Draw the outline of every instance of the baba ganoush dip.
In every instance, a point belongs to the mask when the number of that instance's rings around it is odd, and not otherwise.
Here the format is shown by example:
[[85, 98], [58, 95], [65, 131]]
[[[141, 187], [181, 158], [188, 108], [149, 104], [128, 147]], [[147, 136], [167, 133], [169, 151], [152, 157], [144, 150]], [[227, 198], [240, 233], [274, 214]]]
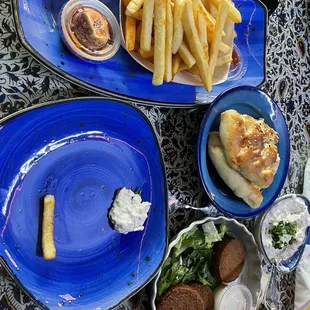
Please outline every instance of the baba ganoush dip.
[[67, 47], [77, 56], [84, 60], [92, 62], [102, 62], [114, 56], [120, 47], [120, 30], [119, 25], [113, 13], [101, 2], [97, 0], [70, 0], [64, 5], [59, 14], [59, 21], [61, 28], [61, 32], [62, 38]]
[[148, 216], [148, 212], [150, 208], [151, 204], [150, 202], [143, 202], [141, 196], [129, 189], [125, 188], [121, 188], [116, 195], [109, 213], [110, 220], [114, 226], [115, 230], [122, 234], [126, 234], [130, 232], [138, 231], [142, 231], [145, 227], [143, 225]]
[[261, 236], [262, 238], [262, 243], [266, 254], [270, 260], [279, 263], [288, 259], [294, 254], [303, 243], [306, 235], [306, 231], [310, 224], [310, 216], [306, 205], [303, 199], [302, 199], [294, 195], [288, 198], [280, 200], [270, 209], [263, 220]]

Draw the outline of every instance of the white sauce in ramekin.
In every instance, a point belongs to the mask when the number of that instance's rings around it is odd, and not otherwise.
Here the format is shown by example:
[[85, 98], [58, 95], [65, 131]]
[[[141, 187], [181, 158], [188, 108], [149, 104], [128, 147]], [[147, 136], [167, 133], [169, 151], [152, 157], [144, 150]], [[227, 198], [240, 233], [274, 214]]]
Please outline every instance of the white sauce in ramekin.
[[[277, 263], [288, 259], [293, 256], [293, 255], [303, 243], [305, 239], [306, 235], [306, 231], [310, 224], [310, 216], [306, 205], [303, 199], [302, 199], [294, 195], [292, 197], [281, 200], [274, 205], [266, 215], [262, 225], [262, 242], [265, 252], [268, 257], [270, 261], [274, 261]], [[281, 221], [288, 223], [297, 222], [297, 232], [294, 238], [296, 240], [294, 243], [286, 245], [282, 249], [278, 249], [274, 248], [272, 236], [269, 229]], [[289, 240], [289, 236], [285, 234], [282, 238], [283, 242]]]
[[227, 286], [223, 284], [219, 285], [214, 292], [214, 310], [253, 310], [253, 299], [250, 291], [245, 285], [239, 284], [231, 285]]

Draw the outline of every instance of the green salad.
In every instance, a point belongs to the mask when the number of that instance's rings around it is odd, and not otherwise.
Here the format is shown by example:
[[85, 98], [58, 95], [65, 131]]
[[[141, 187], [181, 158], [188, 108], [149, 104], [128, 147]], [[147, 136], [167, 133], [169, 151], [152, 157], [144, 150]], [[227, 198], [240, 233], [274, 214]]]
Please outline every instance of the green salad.
[[169, 256], [165, 262], [162, 269], [161, 275], [158, 282], [158, 296], [162, 295], [170, 286], [179, 283], [193, 282], [191, 281], [199, 282], [210, 287], [211, 289], [215, 289], [219, 284], [212, 276], [210, 272], [213, 250], [212, 250], [215, 243], [221, 241], [227, 232], [227, 228], [225, 224], [216, 225], [212, 222], [208, 222], [204, 224], [194, 228], [190, 231], [182, 235], [181, 239], [179, 241], [172, 249]]

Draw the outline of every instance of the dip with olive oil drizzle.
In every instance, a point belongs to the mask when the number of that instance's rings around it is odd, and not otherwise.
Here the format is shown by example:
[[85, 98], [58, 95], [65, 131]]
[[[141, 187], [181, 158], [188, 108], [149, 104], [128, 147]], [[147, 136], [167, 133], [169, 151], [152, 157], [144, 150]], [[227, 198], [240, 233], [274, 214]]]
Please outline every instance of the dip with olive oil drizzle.
[[85, 6], [81, 6], [75, 8], [70, 12], [68, 25], [67, 25], [69, 34], [71, 39], [75, 44], [78, 48], [91, 55], [101, 54], [105, 54], [105, 49], [110, 47], [108, 46], [112, 44], [113, 38], [113, 33], [110, 25], [106, 17], [97, 10], [93, 8]]
[[295, 196], [291, 196], [293, 197], [281, 200], [273, 206], [267, 214], [262, 225], [262, 241], [266, 254], [270, 260], [279, 263], [290, 258], [298, 249], [303, 243], [306, 235], [306, 231], [310, 224], [310, 216], [306, 205], [302, 199]]
[[112, 12], [101, 2], [97, 0], [70, 0], [64, 5], [59, 14], [59, 22], [62, 32], [61, 32], [63, 41], [66, 45], [75, 55], [84, 60], [92, 62], [101, 62], [113, 57], [120, 47], [120, 30], [118, 22]]

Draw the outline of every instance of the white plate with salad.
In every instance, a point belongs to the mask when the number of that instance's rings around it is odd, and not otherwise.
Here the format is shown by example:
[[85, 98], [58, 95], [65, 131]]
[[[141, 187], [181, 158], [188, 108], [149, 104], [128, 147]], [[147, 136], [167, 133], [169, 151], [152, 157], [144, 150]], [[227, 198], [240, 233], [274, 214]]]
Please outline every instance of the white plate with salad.
[[255, 308], [260, 292], [262, 272], [259, 252], [253, 236], [244, 225], [235, 220], [222, 217], [213, 218], [209, 217], [195, 222], [183, 230], [173, 239], [169, 246], [164, 263], [153, 283], [152, 290], [152, 309], [164, 310], [169, 308], [188, 309], [224, 309], [218, 305], [225, 295], [226, 301], [229, 305], [229, 310], [235, 310], [232, 299], [242, 303], [242, 309], [251, 309]]

